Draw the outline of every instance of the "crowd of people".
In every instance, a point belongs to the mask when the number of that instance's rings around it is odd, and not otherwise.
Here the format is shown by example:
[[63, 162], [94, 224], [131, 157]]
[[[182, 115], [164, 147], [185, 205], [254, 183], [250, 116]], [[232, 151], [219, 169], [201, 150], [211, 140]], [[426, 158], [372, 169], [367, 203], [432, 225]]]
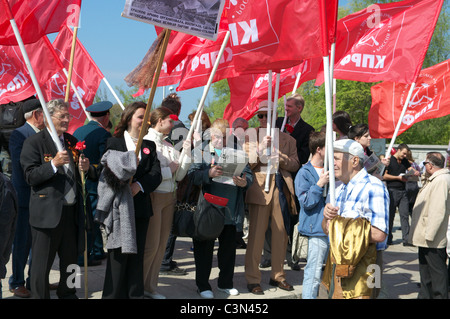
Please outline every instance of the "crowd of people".
[[[180, 120], [181, 102], [177, 94], [170, 94], [149, 115], [148, 130], [140, 137], [146, 110], [145, 102], [133, 102], [125, 108], [112, 135], [109, 128], [111, 103], [106, 101], [93, 104], [86, 109], [93, 119], [72, 134], [67, 133], [71, 117], [68, 104], [61, 100], [50, 101], [47, 106], [52, 123], [48, 123], [37, 98], [26, 101], [24, 107], [26, 123], [11, 134], [9, 145], [13, 166], [11, 183], [5, 178], [1, 195], [16, 204], [1, 209], [10, 213], [10, 222], [1, 233], [0, 241], [6, 243], [1, 255], [7, 261], [11, 253], [13, 269], [8, 281], [10, 291], [17, 297], [50, 298], [50, 290], [55, 288], [58, 298], [77, 298], [76, 289], [68, 284], [68, 268], [73, 264], [95, 266], [106, 260], [106, 268], [102, 298], [117, 299], [139, 298], [166, 299], [158, 290], [159, 274], [186, 275], [186, 270], [179, 268], [173, 257], [177, 237], [172, 230], [177, 201], [182, 201], [188, 189], [197, 197], [207, 193], [227, 199], [223, 230], [218, 237], [218, 289], [229, 295], [240, 295], [233, 282], [237, 246], [245, 247], [245, 276], [248, 292], [257, 295], [265, 294], [261, 284], [261, 266], [271, 267], [269, 285], [291, 292], [295, 288], [286, 280], [285, 261], [295, 270], [299, 269], [291, 259], [294, 228], [307, 239], [308, 247], [302, 286], [302, 299], [316, 299], [322, 282], [328, 290], [330, 298], [377, 298], [381, 287], [368, 285], [370, 265], [383, 266], [383, 251], [392, 243], [393, 220], [397, 210], [400, 216], [403, 245], [417, 245], [421, 280], [419, 298], [447, 298], [449, 278], [446, 253], [450, 208], [450, 172], [445, 166], [445, 157], [439, 152], [429, 152], [421, 168], [414, 162], [407, 144], [399, 144], [391, 158], [378, 157], [383, 173], [375, 175], [365, 164], [372, 155], [369, 129], [366, 124], [354, 124], [345, 111], [335, 112], [332, 121], [337, 140], [333, 143], [334, 167], [326, 168], [326, 134], [316, 130], [300, 117], [305, 103], [301, 95], [295, 94], [287, 98], [285, 118], [277, 117], [274, 133], [269, 132], [267, 102], [261, 102], [255, 114], [260, 125], [250, 133], [248, 121], [240, 117], [231, 123], [223, 119], [210, 120], [204, 111], [199, 117], [201, 123], [190, 139], [186, 139], [188, 130]], [[215, 298], [210, 283], [215, 240], [193, 238], [196, 288], [202, 298]], [[219, 158], [226, 147], [244, 151], [248, 161], [241, 173], [224, 183], [220, 178], [224, 173]], [[59, 258], [61, 279], [58, 285], [49, 285], [49, 273], [57, 253]], [[247, 217], [249, 225], [246, 244], [243, 240], [243, 224]], [[335, 189], [330, 189], [330, 169], [336, 178]], [[62, 149], [58, 149], [53, 139], [59, 136]], [[4, 265], [0, 265], [0, 276], [5, 277]], [[195, 112], [188, 116], [193, 126]], [[29, 272], [24, 274], [27, 263]]]

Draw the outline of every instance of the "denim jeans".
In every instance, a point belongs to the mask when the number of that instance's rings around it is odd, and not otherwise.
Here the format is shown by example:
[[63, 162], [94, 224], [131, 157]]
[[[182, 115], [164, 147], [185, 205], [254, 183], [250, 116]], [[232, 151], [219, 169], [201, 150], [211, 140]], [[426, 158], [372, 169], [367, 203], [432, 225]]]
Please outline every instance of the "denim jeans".
[[328, 237], [322, 236], [314, 236], [308, 238], [308, 249], [307, 262], [306, 266], [304, 270], [304, 275], [302, 291], [302, 299], [316, 299], [317, 297], [322, 274], [322, 269], [323, 265], [326, 260], [329, 247]]

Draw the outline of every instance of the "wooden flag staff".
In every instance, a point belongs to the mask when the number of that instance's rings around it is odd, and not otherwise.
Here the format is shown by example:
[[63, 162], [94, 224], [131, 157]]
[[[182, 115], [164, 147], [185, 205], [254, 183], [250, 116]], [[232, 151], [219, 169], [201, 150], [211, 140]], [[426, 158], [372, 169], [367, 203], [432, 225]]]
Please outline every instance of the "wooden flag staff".
[[67, 102], [69, 101], [69, 97], [71, 85], [70, 86], [71, 82], [73, 68], [75, 51], [76, 45], [76, 41], [77, 37], [78, 27], [74, 27], [74, 28], [71, 51], [69, 68], [67, 77], [67, 81], [65, 98], [65, 102]]
[[158, 62], [155, 73], [153, 77], [152, 86], [148, 100], [144, 116], [143, 122], [138, 139], [135, 152], [138, 158], [140, 150], [142, 144], [143, 138], [147, 133], [148, 129], [148, 121], [151, 108], [156, 91], [157, 85], [165, 54], [168, 44], [171, 32], [170, 28], [164, 30], [165, 33], [159, 57]]

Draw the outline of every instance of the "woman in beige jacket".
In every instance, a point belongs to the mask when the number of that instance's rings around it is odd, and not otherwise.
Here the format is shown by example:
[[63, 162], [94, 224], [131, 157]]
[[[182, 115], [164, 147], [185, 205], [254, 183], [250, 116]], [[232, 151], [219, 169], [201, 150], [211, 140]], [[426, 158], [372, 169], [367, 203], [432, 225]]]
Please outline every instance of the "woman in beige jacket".
[[447, 240], [446, 234], [449, 220], [450, 208], [450, 171], [444, 167], [445, 160], [442, 154], [435, 152], [429, 152], [424, 163], [428, 178], [419, 192], [413, 210], [411, 228], [409, 235], [409, 240], [413, 245], [418, 247], [419, 263], [419, 269], [421, 280], [421, 287], [419, 293], [418, 298], [423, 299], [447, 298], [448, 294], [448, 275], [446, 262], [447, 258], [446, 250]]

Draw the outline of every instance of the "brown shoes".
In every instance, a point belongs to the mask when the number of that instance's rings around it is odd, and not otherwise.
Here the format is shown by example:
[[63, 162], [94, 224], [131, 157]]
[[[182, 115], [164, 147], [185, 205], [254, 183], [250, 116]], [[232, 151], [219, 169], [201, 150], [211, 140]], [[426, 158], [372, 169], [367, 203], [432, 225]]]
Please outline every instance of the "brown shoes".
[[15, 296], [21, 298], [29, 298], [31, 295], [30, 291], [28, 290], [23, 286], [20, 286], [13, 289], [10, 289], [10, 293], [11, 291], [14, 295]]
[[248, 284], [247, 287], [249, 292], [250, 292], [256, 295], [263, 295], [264, 293], [260, 285], [261, 284]]
[[272, 279], [270, 279], [269, 284], [272, 286], [274, 286], [287, 291], [292, 291], [294, 290], [293, 286], [292, 286], [285, 280], [281, 281], [277, 281]]

